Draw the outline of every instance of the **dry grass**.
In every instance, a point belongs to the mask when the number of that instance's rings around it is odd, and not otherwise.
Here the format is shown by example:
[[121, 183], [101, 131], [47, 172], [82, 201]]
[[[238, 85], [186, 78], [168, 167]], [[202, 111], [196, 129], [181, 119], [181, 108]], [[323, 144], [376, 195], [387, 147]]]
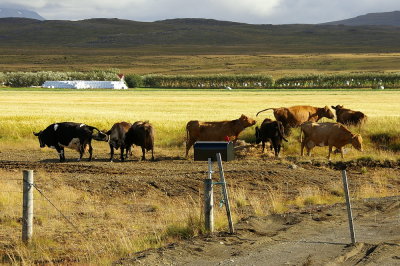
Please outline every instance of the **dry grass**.
[[[209, 90], [205, 91], [187, 90], [145, 90], [111, 91], [16, 91], [0, 91], [0, 144], [8, 141], [12, 146], [17, 142], [35, 139], [31, 132], [41, 130], [51, 123], [65, 121], [72, 121], [81, 122], [96, 126], [101, 129], [109, 129], [114, 122], [125, 121], [149, 120], [155, 128], [156, 134], [156, 145], [160, 147], [180, 147], [185, 139], [185, 126], [188, 121], [193, 120], [207, 121], [237, 119], [242, 113], [254, 118], [256, 112], [267, 107], [278, 107], [304, 104], [318, 106], [342, 104], [346, 107], [364, 112], [369, 116], [369, 120], [365, 128], [361, 132], [364, 137], [369, 135], [382, 133], [399, 134], [400, 110], [397, 100], [400, 95], [400, 91], [264, 91], [260, 90], [240, 91]], [[295, 130], [289, 143], [285, 147], [287, 155], [298, 154], [299, 146], [297, 142], [298, 132]], [[389, 152], [380, 153], [373, 149], [377, 146], [370, 142], [368, 138], [364, 138], [367, 148], [368, 155], [372, 154], [379, 157], [394, 156]], [[241, 137], [248, 141], [254, 140], [254, 129], [250, 128], [242, 133]], [[257, 119], [260, 124], [265, 117], [272, 117], [272, 112], [267, 112], [260, 115]], [[316, 153], [323, 148], [315, 148]], [[352, 130], [359, 132], [356, 128]]]

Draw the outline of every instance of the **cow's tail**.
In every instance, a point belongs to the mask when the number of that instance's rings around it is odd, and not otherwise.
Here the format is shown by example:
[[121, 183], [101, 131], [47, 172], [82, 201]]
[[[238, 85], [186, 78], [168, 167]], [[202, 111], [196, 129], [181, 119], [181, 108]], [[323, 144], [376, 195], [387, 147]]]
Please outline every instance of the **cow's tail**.
[[283, 140], [287, 142], [289, 141], [285, 138], [284, 133], [285, 135], [284, 130], [283, 124], [279, 121], [277, 121], [278, 125], [278, 130], [280, 137], [282, 137]]
[[259, 113], [269, 110], [274, 109], [276, 108], [266, 108], [268, 109], [264, 109], [260, 111], [256, 114], [257, 117]]

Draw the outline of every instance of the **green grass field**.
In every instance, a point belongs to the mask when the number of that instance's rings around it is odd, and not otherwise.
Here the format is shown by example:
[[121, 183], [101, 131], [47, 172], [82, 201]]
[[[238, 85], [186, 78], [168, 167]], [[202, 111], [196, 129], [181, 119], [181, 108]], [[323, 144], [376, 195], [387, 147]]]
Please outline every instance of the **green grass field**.
[[[364, 141], [371, 152], [377, 155], [373, 149], [383, 143], [371, 143], [370, 137], [374, 135], [383, 136], [396, 143], [391, 143], [395, 151], [400, 132], [400, 107], [397, 102], [400, 97], [400, 91], [396, 90], [377, 91], [373, 90], [309, 90], [305, 91], [281, 90], [168, 90], [142, 89], [122, 91], [108, 90], [103, 91], [97, 90], [78, 91], [74, 90], [55, 90], [29, 89], [5, 89], [0, 91], [0, 143], [8, 144], [35, 140], [32, 132], [42, 130], [52, 123], [66, 121], [80, 122], [95, 126], [103, 130], [109, 129], [114, 123], [122, 121], [134, 122], [140, 120], [147, 120], [154, 125], [156, 136], [156, 145], [163, 148], [176, 147], [181, 147], [185, 140], [185, 125], [189, 120], [211, 121], [236, 119], [242, 114], [255, 118], [255, 114], [260, 110], [266, 108], [298, 105], [327, 106], [341, 104], [351, 109], [363, 111], [370, 118], [362, 132]], [[285, 155], [293, 155], [298, 153], [297, 138], [298, 133], [296, 129], [287, 146]], [[250, 142], [254, 140], [254, 127], [245, 130], [240, 137]], [[257, 119], [259, 125], [265, 117], [273, 118], [272, 111], [260, 114]]]

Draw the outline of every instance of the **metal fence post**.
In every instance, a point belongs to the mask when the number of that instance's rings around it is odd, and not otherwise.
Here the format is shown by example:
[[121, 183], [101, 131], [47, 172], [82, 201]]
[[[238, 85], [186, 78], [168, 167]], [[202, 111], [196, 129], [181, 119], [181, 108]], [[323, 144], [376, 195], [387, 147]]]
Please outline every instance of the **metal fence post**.
[[233, 222], [232, 219], [230, 205], [228, 194], [224, 173], [222, 162], [221, 155], [222, 154], [218, 153], [216, 155], [219, 168], [220, 177], [220, 181], [222, 188], [222, 193], [224, 198], [224, 202], [226, 210], [228, 221], [230, 233], [233, 234], [234, 232]]
[[214, 229], [213, 205], [213, 194], [212, 173], [212, 163], [211, 158], [208, 158], [208, 178], [204, 180], [204, 208], [205, 226], [205, 230], [210, 233], [213, 233]]
[[28, 243], [31, 239], [33, 231], [33, 185], [34, 179], [33, 174], [33, 170], [24, 170], [23, 173], [23, 203], [22, 226], [22, 241], [26, 243]]
[[352, 212], [350, 200], [348, 185], [347, 178], [346, 170], [342, 170], [342, 176], [344, 188], [346, 203], [348, 216], [349, 226], [351, 239], [353, 246], [356, 242], [355, 233], [354, 229]]

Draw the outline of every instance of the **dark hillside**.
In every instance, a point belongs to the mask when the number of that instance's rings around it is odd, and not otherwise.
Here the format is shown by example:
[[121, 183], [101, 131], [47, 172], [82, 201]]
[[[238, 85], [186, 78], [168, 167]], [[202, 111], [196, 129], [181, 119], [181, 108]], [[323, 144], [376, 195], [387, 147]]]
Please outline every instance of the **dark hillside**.
[[324, 23], [326, 25], [346, 25], [351, 26], [374, 25], [379, 25], [396, 26], [400, 26], [400, 11], [395, 11], [391, 12], [375, 13], [370, 13], [365, 15], [357, 16], [358, 17], [343, 20]]
[[332, 25], [258, 25], [203, 19], [176, 19], [152, 22], [143, 22], [115, 19], [93, 19], [77, 21], [42, 21], [30, 19], [12, 18], [0, 19], [0, 47], [24, 47], [28, 46], [100, 48], [128, 48], [146, 46], [170, 46], [189, 47], [193, 46], [228, 47], [248, 46], [253, 47], [258, 51], [262, 50], [268, 52], [400, 52], [400, 47], [396, 44], [400, 43], [400, 27], [390, 26], [354, 26]]

